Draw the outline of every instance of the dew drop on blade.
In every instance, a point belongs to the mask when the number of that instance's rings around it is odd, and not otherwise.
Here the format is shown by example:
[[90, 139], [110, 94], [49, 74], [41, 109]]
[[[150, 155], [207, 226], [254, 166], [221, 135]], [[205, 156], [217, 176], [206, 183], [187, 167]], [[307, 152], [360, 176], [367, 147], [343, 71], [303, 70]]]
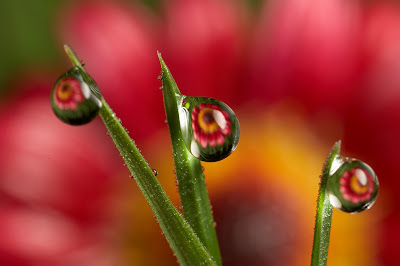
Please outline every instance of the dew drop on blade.
[[50, 98], [53, 111], [60, 120], [71, 125], [83, 125], [93, 120], [97, 115], [102, 105], [101, 98], [101, 94], [99, 93], [97, 85], [90, 76], [78, 67], [73, 67], [58, 79], [52, 89]]
[[379, 183], [377, 177], [371, 167], [359, 160], [347, 158], [339, 168], [328, 178], [327, 191], [331, 204], [336, 208], [345, 212], [353, 213], [357, 213], [370, 208], [374, 203], [377, 197], [379, 187]]
[[158, 171], [156, 169], [152, 169], [152, 171], [155, 177], [156, 176], [158, 175]]
[[212, 162], [222, 160], [231, 154], [237, 146], [239, 140], [240, 134], [239, 122], [235, 114], [230, 107], [222, 102], [212, 98], [204, 97], [186, 97], [181, 104], [179, 111], [179, 116], [182, 134], [184, 140], [187, 148], [195, 157], [203, 161]]

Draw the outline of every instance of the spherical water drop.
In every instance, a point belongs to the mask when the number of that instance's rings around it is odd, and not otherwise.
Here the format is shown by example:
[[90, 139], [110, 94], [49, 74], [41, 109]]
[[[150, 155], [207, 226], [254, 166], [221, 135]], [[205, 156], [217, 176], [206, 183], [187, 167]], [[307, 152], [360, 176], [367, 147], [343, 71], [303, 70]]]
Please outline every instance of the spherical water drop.
[[59, 119], [68, 124], [73, 125], [80, 125], [85, 124], [93, 120], [97, 116], [101, 106], [102, 106], [101, 98], [101, 94], [99, 93], [97, 85], [90, 76], [78, 67], [74, 67], [67, 72], [57, 80], [51, 92], [51, 105], [54, 112]]
[[155, 177], [156, 176], [158, 175], [158, 171], [156, 169], [152, 169], [152, 171]]
[[179, 113], [182, 135], [188, 149], [193, 156], [203, 161], [211, 162], [218, 161], [225, 158], [233, 152], [238, 144], [240, 133], [239, 123], [237, 118], [231, 108], [222, 102], [212, 98], [204, 97], [186, 97], [183, 101], [180, 107]]
[[327, 191], [331, 204], [336, 208], [348, 213], [357, 213], [370, 208], [374, 203], [378, 193], [379, 183], [377, 177], [371, 167], [361, 161], [347, 158], [339, 168], [328, 178]]

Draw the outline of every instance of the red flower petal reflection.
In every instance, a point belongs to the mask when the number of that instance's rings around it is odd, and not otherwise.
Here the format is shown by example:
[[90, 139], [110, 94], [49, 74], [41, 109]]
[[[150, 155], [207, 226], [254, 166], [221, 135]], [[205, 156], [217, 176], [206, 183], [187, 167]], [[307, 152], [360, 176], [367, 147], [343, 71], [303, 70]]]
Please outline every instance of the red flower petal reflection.
[[356, 168], [345, 172], [339, 180], [340, 184], [340, 188], [339, 189], [344, 199], [356, 204], [365, 201], [369, 200], [371, 196], [374, 191], [375, 183], [373, 177], [367, 172], [360, 168]]
[[210, 147], [214, 147], [218, 144], [219, 145], [223, 145], [226, 137], [230, 134], [231, 130], [230, 126], [231, 124], [228, 113], [221, 110], [218, 106], [211, 104], [202, 104], [194, 107], [191, 115], [192, 119], [192, 126], [194, 138], [199, 142], [202, 147], [206, 148], [208, 144]]

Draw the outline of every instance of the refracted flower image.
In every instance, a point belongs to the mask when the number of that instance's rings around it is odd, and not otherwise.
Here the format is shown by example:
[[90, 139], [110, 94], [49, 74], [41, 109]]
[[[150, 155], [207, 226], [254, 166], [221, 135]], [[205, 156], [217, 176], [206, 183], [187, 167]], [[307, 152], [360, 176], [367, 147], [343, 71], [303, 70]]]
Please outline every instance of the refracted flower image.
[[343, 199], [350, 201], [355, 204], [370, 199], [372, 194], [374, 190], [374, 180], [370, 174], [364, 170], [360, 168], [355, 168], [348, 171], [346, 171], [339, 180], [340, 184], [340, 188], [339, 189], [342, 194]]
[[211, 162], [222, 160], [231, 154], [235, 150], [239, 140], [240, 132], [238, 119], [232, 109], [224, 103], [216, 99], [205, 97], [186, 97], [183, 101], [180, 111], [181, 129], [183, 138], [188, 149], [195, 157], [201, 160]]
[[194, 139], [204, 148], [208, 147], [206, 146], [214, 147], [217, 145], [223, 145], [226, 137], [230, 134], [231, 130], [230, 126], [231, 124], [228, 113], [217, 106], [212, 104], [202, 104], [194, 107], [191, 115], [192, 121], [192, 127]]
[[[67, 124], [76, 125], [80, 125], [85, 124], [93, 120], [97, 115], [102, 104], [99, 98], [101, 96], [98, 91], [91, 91], [98, 85], [95, 85], [93, 80], [87, 75], [82, 76], [82, 71], [78, 68], [74, 67], [68, 71], [57, 80], [52, 90], [50, 97], [52, 109], [58, 118]], [[92, 85], [92, 88], [88, 87]]]
[[374, 204], [378, 193], [379, 185], [378, 179], [371, 167], [359, 160], [347, 158], [343, 162], [335, 172], [328, 179], [328, 183], [327, 190], [331, 204], [336, 208], [346, 212], [355, 213], [368, 209]]
[[84, 95], [83, 95], [80, 81], [76, 79], [71, 77], [67, 77], [59, 82], [56, 86], [53, 96], [54, 103], [61, 109], [74, 110], [78, 109], [78, 104], [82, 103], [85, 99]]

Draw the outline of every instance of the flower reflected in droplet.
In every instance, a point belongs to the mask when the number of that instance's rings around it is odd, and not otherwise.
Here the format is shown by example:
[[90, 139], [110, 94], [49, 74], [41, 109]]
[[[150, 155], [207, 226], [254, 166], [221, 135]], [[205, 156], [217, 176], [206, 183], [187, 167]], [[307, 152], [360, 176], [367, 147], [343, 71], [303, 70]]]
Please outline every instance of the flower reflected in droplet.
[[50, 98], [53, 111], [58, 118], [65, 123], [72, 125], [81, 125], [86, 124], [93, 120], [97, 116], [102, 105], [101, 99], [102, 97], [98, 89], [98, 86], [95, 82], [84, 70], [78, 67], [74, 67], [69, 70], [56, 81], [51, 92]]
[[67, 77], [59, 82], [56, 87], [53, 95], [54, 99], [54, 103], [61, 109], [76, 110], [78, 109], [78, 104], [84, 102], [85, 98], [82, 92], [81, 86], [81, 82], [76, 79], [71, 77]]
[[343, 199], [347, 200], [355, 204], [369, 200], [374, 191], [375, 183], [373, 177], [367, 172], [360, 168], [354, 168], [350, 170], [343, 173], [339, 180], [340, 184], [340, 188], [339, 189], [342, 194]]
[[231, 133], [229, 114], [225, 111], [221, 110], [218, 106], [211, 104], [202, 104], [194, 107], [191, 115], [192, 119], [192, 127], [195, 140], [205, 149], [208, 145], [215, 148], [216, 144], [223, 145], [227, 136]]

